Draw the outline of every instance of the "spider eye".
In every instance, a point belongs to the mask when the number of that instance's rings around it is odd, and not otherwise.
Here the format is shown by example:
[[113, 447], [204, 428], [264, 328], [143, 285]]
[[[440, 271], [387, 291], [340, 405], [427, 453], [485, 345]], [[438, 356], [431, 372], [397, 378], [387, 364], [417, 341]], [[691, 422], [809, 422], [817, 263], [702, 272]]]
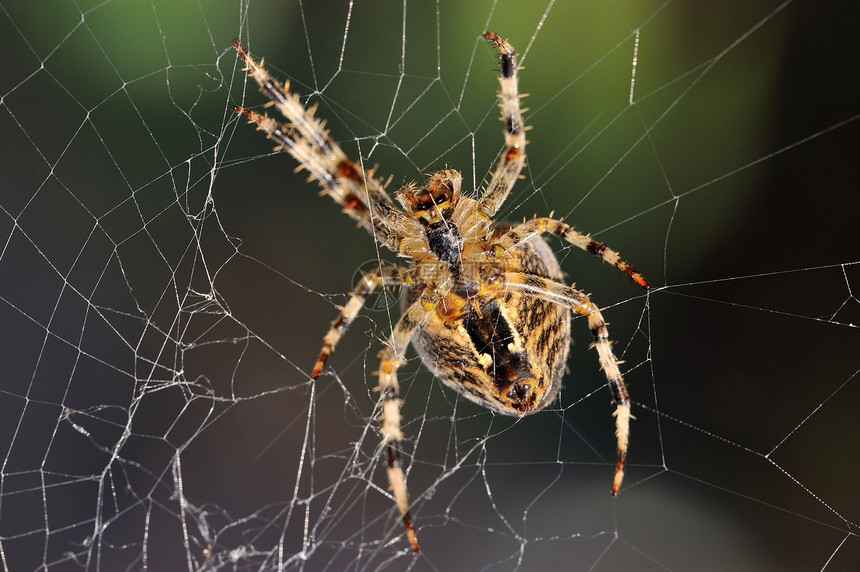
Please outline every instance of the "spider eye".
[[436, 204], [440, 204], [451, 200], [453, 192], [449, 184], [445, 183], [439, 185], [433, 189], [433, 199]]
[[416, 200], [413, 206], [415, 211], [425, 211], [430, 209], [436, 204], [428, 192], [423, 192], [418, 194], [415, 198]]
[[435, 188], [423, 189], [413, 194], [411, 201], [414, 211], [427, 211], [434, 207], [443, 205], [451, 200], [452, 194], [451, 188], [446, 185], [441, 185]]

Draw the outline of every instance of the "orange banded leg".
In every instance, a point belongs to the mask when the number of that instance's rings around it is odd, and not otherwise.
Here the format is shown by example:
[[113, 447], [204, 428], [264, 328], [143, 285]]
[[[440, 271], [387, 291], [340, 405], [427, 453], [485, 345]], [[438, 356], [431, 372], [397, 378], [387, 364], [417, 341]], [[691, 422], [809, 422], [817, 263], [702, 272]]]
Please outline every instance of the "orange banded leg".
[[509, 43], [493, 32], [486, 32], [483, 36], [496, 48], [499, 58], [499, 74], [500, 90], [498, 95], [500, 100], [501, 119], [504, 124], [504, 130], [506, 146], [499, 157], [494, 173], [480, 201], [480, 207], [484, 215], [488, 217], [494, 216], [507, 197], [519, 176], [525, 161], [525, 149], [526, 145], [525, 132], [526, 128], [523, 121], [519, 101], [521, 97], [518, 86], [518, 70], [515, 51]]
[[264, 66], [262, 60], [256, 61], [244, 48], [236, 38], [233, 43], [235, 49], [245, 64], [244, 70], [259, 85], [262, 92], [281, 113], [309, 144], [320, 149], [324, 154], [334, 155], [336, 159], [346, 159], [345, 155], [337, 145], [330, 138], [323, 121], [314, 117], [316, 106], [305, 109], [301, 103], [298, 94], [290, 91], [289, 81], [282, 83], [271, 76]]
[[543, 300], [569, 307], [574, 311], [587, 317], [589, 325], [594, 341], [592, 345], [597, 351], [600, 365], [608, 382], [616, 407], [614, 414], [616, 424], [617, 462], [611, 494], [617, 495], [623, 480], [629, 440], [631, 414], [628, 392], [619, 368], [620, 362], [612, 351], [606, 322], [599, 309], [588, 296], [572, 287], [544, 278], [533, 275], [509, 272], [504, 274], [504, 287], [523, 292]]
[[311, 375], [311, 379], [317, 379], [321, 373], [326, 361], [349, 326], [366, 302], [368, 296], [380, 285], [386, 286], [403, 284], [403, 278], [399, 267], [392, 265], [384, 265], [375, 268], [362, 275], [354, 289], [348, 301], [332, 324], [324, 339], [324, 343]]
[[382, 446], [385, 452], [389, 485], [401, 516], [409, 540], [414, 552], [418, 552], [420, 549], [408, 509], [408, 493], [405, 482], [402, 458], [399, 451], [402, 438], [400, 409], [402, 401], [399, 396], [399, 385], [397, 375], [397, 370], [403, 362], [407, 347], [422, 318], [427, 315], [420, 298], [410, 306], [397, 323], [384, 349], [380, 352], [379, 385], [376, 389], [380, 391], [379, 406], [382, 412], [381, 418]]
[[302, 105], [298, 94], [289, 90], [289, 82], [282, 84], [268, 73], [261, 61], [257, 62], [241, 45], [238, 40], [234, 40], [234, 47], [246, 65], [245, 70], [286, 120], [286, 125], [270, 117], [239, 106], [234, 106], [234, 111], [245, 116], [278, 145], [278, 149], [288, 152], [299, 162], [300, 167], [308, 170], [311, 178], [319, 183], [323, 190], [323, 194], [327, 194], [343, 207], [345, 212], [385, 244], [395, 249], [400, 240], [392, 224], [401, 214], [384, 190], [381, 182], [375, 177], [372, 169], [367, 170], [349, 160], [344, 151], [330, 136], [323, 121], [314, 116], [316, 106], [306, 108]]
[[621, 259], [620, 253], [607, 247], [603, 243], [593, 240], [587, 235], [580, 233], [570, 226], [558, 220], [545, 217], [540, 217], [524, 222], [513, 227], [500, 238], [499, 244], [504, 250], [508, 250], [537, 234], [552, 233], [575, 246], [598, 257], [617, 268], [628, 276], [636, 283], [644, 288], [650, 288], [649, 284], [642, 275], [632, 269], [628, 263]]

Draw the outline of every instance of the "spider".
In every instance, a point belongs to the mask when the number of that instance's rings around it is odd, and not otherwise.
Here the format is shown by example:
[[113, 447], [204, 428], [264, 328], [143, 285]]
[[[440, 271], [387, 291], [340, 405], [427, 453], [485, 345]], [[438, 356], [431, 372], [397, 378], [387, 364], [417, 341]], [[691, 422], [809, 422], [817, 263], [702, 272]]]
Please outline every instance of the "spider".
[[615, 266], [645, 289], [650, 285], [611, 249], [552, 217], [537, 217], [519, 224], [496, 222], [493, 218], [509, 194], [525, 163], [526, 129], [521, 115], [516, 54], [510, 43], [491, 31], [484, 36], [498, 54], [501, 114], [506, 145], [479, 200], [461, 195], [462, 174], [448, 168], [431, 174], [424, 184], [407, 183], [396, 190], [397, 208], [375, 171], [350, 161], [315, 114], [316, 106], [304, 109], [297, 94], [279, 82], [235, 40], [233, 44], [247, 71], [286, 120], [285, 124], [240, 106], [233, 107], [278, 145], [276, 149], [288, 152], [321, 188], [380, 243], [409, 261], [408, 265], [383, 264], [363, 274], [326, 335], [310, 378], [316, 381], [329, 356], [370, 295], [378, 286], [403, 286], [405, 308], [379, 355], [379, 402], [382, 442], [390, 487], [413, 551], [420, 549], [412, 523], [401, 453], [401, 403], [397, 373], [410, 342], [434, 376], [472, 401], [504, 415], [522, 416], [541, 410], [557, 399], [571, 342], [571, 311], [587, 317], [598, 357], [614, 399], [617, 447], [617, 461], [611, 493], [617, 494], [624, 475], [631, 415], [628, 395], [601, 311], [586, 294], [565, 284], [558, 260], [541, 235], [549, 232]]

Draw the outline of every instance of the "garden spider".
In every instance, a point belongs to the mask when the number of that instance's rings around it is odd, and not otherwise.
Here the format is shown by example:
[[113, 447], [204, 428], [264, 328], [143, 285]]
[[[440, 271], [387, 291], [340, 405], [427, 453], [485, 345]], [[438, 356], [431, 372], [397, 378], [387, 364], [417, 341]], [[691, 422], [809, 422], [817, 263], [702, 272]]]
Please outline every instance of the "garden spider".
[[565, 284], [558, 260], [541, 235], [549, 232], [617, 267], [645, 289], [649, 284], [612, 250], [554, 218], [537, 218], [515, 225], [493, 221], [524, 167], [526, 139], [519, 101], [516, 53], [509, 43], [490, 31], [483, 35], [499, 54], [500, 109], [507, 144], [479, 200], [461, 196], [461, 173], [448, 169], [433, 173], [422, 187], [412, 183], [401, 186], [394, 194], [402, 208], [396, 207], [373, 171], [351, 162], [314, 114], [316, 106], [304, 109], [297, 94], [276, 80], [235, 40], [234, 45], [249, 74], [288, 122], [284, 123], [239, 106], [234, 107], [294, 158], [330, 196], [380, 243], [411, 262], [406, 266], [383, 264], [363, 275], [327, 334], [310, 378], [317, 379], [335, 346], [377, 286], [403, 286], [406, 307], [380, 354], [379, 382], [382, 440], [390, 487], [414, 552], [420, 549], [410, 517], [400, 447], [402, 436], [397, 371], [411, 342], [425, 364], [442, 382], [477, 403], [504, 415], [521, 416], [543, 409], [557, 398], [570, 345], [570, 310], [587, 317], [601, 366], [614, 398], [618, 457], [612, 491], [616, 495], [623, 479], [631, 415], [627, 391], [600, 310], [587, 295]]

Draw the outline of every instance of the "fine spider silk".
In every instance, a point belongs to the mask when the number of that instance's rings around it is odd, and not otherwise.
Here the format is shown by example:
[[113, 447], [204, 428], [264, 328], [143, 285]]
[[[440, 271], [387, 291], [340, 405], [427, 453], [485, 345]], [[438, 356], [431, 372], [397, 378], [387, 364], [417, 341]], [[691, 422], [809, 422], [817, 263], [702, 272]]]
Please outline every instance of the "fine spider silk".
[[327, 359], [372, 292], [378, 287], [402, 286], [406, 307], [381, 351], [378, 384], [382, 442], [390, 487], [413, 551], [420, 550], [411, 519], [401, 453], [401, 403], [397, 373], [410, 342], [435, 376], [470, 400], [504, 415], [523, 416], [542, 409], [557, 399], [569, 350], [571, 311], [587, 317], [598, 358], [615, 402], [617, 461], [611, 493], [618, 493], [624, 474], [631, 416], [629, 399], [602, 313], [586, 294], [566, 284], [559, 263], [542, 235], [549, 232], [615, 266], [645, 289], [650, 285], [621, 258], [619, 254], [555, 218], [537, 217], [517, 225], [493, 220], [521, 173], [525, 160], [525, 127], [521, 115], [516, 53], [509, 43], [491, 31], [483, 35], [498, 53], [501, 113], [506, 143], [490, 180], [476, 200], [461, 195], [462, 174], [450, 168], [433, 173], [421, 187], [411, 182], [395, 190], [396, 206], [373, 171], [350, 161], [315, 114], [316, 106], [304, 109], [297, 94], [275, 79], [235, 39], [234, 46], [247, 71], [287, 122], [237, 106], [233, 110], [245, 116], [310, 173], [310, 177], [379, 243], [408, 261], [405, 265], [383, 263], [361, 276], [350, 298], [330, 327], [310, 378], [317, 380]]

